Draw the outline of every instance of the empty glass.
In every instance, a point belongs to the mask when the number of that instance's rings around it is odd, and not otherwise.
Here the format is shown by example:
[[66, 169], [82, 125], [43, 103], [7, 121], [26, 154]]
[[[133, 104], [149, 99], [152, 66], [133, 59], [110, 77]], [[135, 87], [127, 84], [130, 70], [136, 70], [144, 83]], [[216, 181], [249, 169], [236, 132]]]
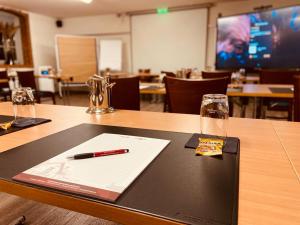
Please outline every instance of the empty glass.
[[25, 88], [18, 88], [13, 90], [12, 93], [12, 99], [14, 114], [15, 119], [14, 124], [18, 126], [27, 126], [34, 123], [36, 117], [35, 106], [34, 104], [35, 102], [32, 88], [28, 88], [24, 87]]
[[208, 94], [203, 96], [200, 113], [200, 123], [201, 133], [203, 134], [216, 135], [214, 136], [226, 137], [227, 135], [227, 126], [229, 116], [229, 112], [228, 99], [226, 95], [220, 94]]

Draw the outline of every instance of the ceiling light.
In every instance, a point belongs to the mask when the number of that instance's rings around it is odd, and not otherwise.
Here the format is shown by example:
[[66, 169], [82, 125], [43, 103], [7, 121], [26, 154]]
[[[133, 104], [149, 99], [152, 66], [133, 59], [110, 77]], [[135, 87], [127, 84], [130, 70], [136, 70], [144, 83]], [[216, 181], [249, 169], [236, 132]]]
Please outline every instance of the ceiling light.
[[92, 3], [93, 0], [81, 0], [81, 2], [88, 4]]

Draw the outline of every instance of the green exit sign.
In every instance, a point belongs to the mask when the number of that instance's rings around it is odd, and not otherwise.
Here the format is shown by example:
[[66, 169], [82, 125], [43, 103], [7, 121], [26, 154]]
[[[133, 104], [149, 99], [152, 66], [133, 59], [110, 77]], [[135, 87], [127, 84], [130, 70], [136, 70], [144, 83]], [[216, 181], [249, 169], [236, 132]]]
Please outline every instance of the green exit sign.
[[161, 15], [159, 14], [165, 14], [169, 13], [169, 9], [167, 8], [157, 8], [157, 14]]

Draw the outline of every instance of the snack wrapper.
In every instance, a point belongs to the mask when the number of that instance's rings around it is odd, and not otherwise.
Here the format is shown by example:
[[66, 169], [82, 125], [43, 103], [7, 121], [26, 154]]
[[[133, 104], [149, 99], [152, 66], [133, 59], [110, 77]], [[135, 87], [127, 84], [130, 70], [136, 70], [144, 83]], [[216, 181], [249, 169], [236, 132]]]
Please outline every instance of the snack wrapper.
[[213, 156], [222, 155], [222, 150], [224, 145], [224, 141], [223, 139], [213, 138], [199, 138], [199, 144], [195, 151], [196, 155], [209, 156]]

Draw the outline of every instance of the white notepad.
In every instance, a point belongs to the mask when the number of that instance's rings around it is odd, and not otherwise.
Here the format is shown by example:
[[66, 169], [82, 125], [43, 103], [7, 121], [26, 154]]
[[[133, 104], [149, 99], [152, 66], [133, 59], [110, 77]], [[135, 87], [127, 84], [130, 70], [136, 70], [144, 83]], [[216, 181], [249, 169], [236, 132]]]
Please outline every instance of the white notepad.
[[[15, 176], [13, 179], [24, 182], [66, 191], [80, 194], [110, 201], [115, 201], [122, 193], [159, 154], [171, 141], [159, 139], [125, 135], [103, 133], [65, 152]], [[116, 149], [129, 149], [129, 153], [100, 157], [78, 160], [67, 159], [67, 157], [82, 153], [105, 151]]]

